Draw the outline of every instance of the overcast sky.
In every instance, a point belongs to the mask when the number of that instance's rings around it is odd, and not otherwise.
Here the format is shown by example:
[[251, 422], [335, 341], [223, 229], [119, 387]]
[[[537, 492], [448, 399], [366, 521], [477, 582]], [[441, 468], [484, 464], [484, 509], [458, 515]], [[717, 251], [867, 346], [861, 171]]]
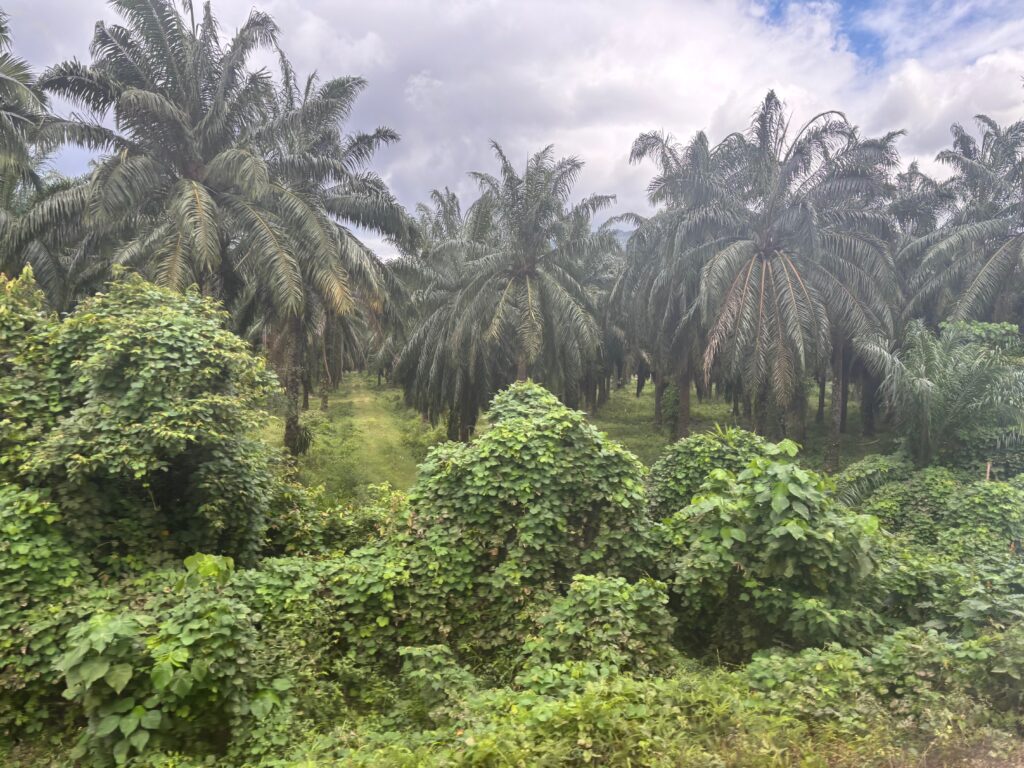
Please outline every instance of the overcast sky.
[[[402, 135], [401, 143], [381, 151], [375, 166], [409, 208], [435, 187], [451, 186], [469, 201], [474, 189], [465, 171], [495, 169], [487, 141], [495, 138], [514, 159], [553, 142], [560, 154], [579, 154], [587, 163], [578, 191], [618, 194], [617, 211], [646, 211], [645, 187], [652, 168], [628, 165], [630, 143], [642, 130], [666, 130], [683, 139], [704, 128], [714, 140], [743, 127], [766, 90], [774, 87], [798, 120], [822, 109], [839, 108], [868, 135], [902, 127], [908, 131], [900, 146], [905, 159], [920, 158], [934, 171], [933, 155], [949, 143], [949, 126], [983, 111], [1004, 123], [1024, 117], [1024, 0], [897, 0], [791, 3], [677, 0], [214, 0], [214, 9], [226, 33], [235, 29], [254, 5], [272, 14], [282, 30], [281, 42], [302, 74], [315, 69], [323, 75], [360, 74], [370, 81], [348, 127], [359, 130], [387, 124]], [[103, 0], [0, 0], [10, 16], [16, 52], [40, 67], [70, 57], [85, 59], [95, 20], [117, 20]], [[63, 171], [85, 171], [87, 158], [81, 152], [61, 158]]]

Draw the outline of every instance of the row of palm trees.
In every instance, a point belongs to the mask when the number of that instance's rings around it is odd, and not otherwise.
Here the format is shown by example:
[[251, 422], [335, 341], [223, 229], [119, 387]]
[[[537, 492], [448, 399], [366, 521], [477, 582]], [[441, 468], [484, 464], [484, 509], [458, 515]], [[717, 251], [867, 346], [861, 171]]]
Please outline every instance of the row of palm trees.
[[[256, 10], [229, 40], [222, 39], [209, 3], [199, 10], [184, 0], [110, 0], [123, 23], [95, 26], [90, 62], [67, 61], [38, 74], [11, 53], [6, 19], [0, 19], [1, 271], [12, 273], [30, 264], [54, 308], [64, 312], [122, 267], [181, 291], [191, 286], [225, 301], [237, 331], [265, 349], [281, 373], [287, 395], [285, 442], [295, 452], [306, 442], [299, 415], [311, 392], [326, 394], [345, 369], [370, 364], [393, 377], [427, 419], [446, 420], [450, 438], [467, 439], [492, 394], [514, 380], [538, 379], [574, 407], [599, 408], [612, 386], [635, 375], [638, 392], [652, 380], [658, 420], [671, 411], [676, 435], [688, 432], [691, 392], [726, 396], [762, 433], [803, 433], [812, 392], [818, 391], [818, 420], [825, 420], [827, 384], [831, 380], [832, 459], [835, 463], [851, 386], [860, 391], [865, 431], [872, 431], [883, 371], [878, 354], [898, 348], [916, 319], [932, 326], [949, 317], [1023, 320], [1021, 269], [1024, 252], [1024, 122], [1005, 128], [979, 117], [980, 140], [955, 125], [953, 147], [938, 156], [953, 172], [943, 183], [899, 164], [896, 133], [866, 138], [839, 112], [825, 112], [798, 126], [773, 92], [758, 106], [748, 127], [714, 144], [701, 132], [685, 143], [656, 132], [637, 137], [629, 159], [655, 168], [648, 192], [654, 215], [624, 215], [594, 226], [612, 196], [574, 194], [583, 161], [543, 148], [518, 169], [495, 143], [496, 173], [473, 172], [480, 196], [467, 207], [445, 188], [409, 216], [369, 166], [377, 149], [399, 138], [391, 129], [348, 135], [342, 128], [365, 82], [359, 78], [300, 79], [279, 46], [275, 21]], [[44, 172], [49, 154], [68, 143], [92, 149], [98, 157], [85, 177], [67, 180]], [[396, 245], [402, 257], [384, 264], [362, 243], [353, 228], [374, 230]], [[277, 53], [276, 73], [249, 66], [258, 50]], [[59, 118], [47, 108], [52, 96], [71, 103], [78, 112]]]
[[[550, 146], [532, 157], [521, 175], [494, 144], [501, 175], [476, 174], [482, 194], [464, 213], [451, 191], [436, 191], [418, 214], [423, 247], [394, 265], [395, 273], [410, 290], [406, 324], [384, 350], [411, 402], [433, 420], [447, 415], [450, 438], [467, 438], [483, 405], [498, 388], [529, 375], [543, 382], [570, 404], [598, 408], [612, 385], [636, 374], [638, 391], [653, 378], [656, 421], [673, 409], [675, 435], [688, 433], [691, 394], [717, 390], [765, 434], [805, 433], [809, 395], [817, 388], [819, 422], [826, 419], [826, 393], [831, 379], [829, 463], [835, 466], [852, 384], [861, 391], [863, 430], [873, 433], [886, 366], [879, 354], [896, 351], [917, 319], [933, 327], [948, 317], [1024, 321], [1024, 295], [1020, 281], [1024, 259], [1024, 122], [1005, 128], [979, 117], [980, 141], [955, 125], [953, 147], [938, 156], [953, 171], [948, 181], [936, 182], [913, 165], [901, 171], [896, 145], [900, 132], [865, 138], [840, 112], [825, 112], [796, 127], [776, 94], [768, 93], [746, 128], [713, 145], [702, 131], [685, 144], [661, 133], [644, 133], [633, 143], [631, 162], [651, 162], [656, 170], [647, 192], [656, 212], [650, 217], [620, 216], [595, 229], [592, 219], [612, 198], [596, 195], [572, 206], [570, 191], [582, 165], [577, 158], [555, 159]], [[614, 228], [633, 227], [624, 245]], [[662, 407], [666, 391], [678, 398], [671, 409]]]

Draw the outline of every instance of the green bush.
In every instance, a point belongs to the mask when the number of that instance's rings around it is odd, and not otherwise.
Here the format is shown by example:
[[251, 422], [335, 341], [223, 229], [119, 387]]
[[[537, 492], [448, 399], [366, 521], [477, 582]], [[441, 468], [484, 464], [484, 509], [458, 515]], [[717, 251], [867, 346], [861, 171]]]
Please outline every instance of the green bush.
[[226, 314], [195, 291], [180, 296], [134, 277], [109, 285], [109, 290], [84, 301], [63, 322], [45, 314], [28, 278], [4, 283], [0, 299], [0, 364], [6, 373], [0, 380], [0, 444], [8, 477], [21, 484], [49, 489], [63, 516], [63, 526], [77, 549], [112, 565], [122, 558], [167, 550], [179, 558], [197, 550], [225, 553], [252, 562], [262, 545], [266, 522], [282, 494], [282, 476], [273, 454], [252, 435], [259, 420], [258, 406], [274, 386], [274, 378], [243, 341], [224, 329]]
[[864, 675], [865, 661], [860, 652], [833, 643], [823, 648], [808, 648], [794, 655], [776, 651], [758, 653], [740, 672], [753, 690], [761, 692], [775, 707], [779, 714], [792, 714], [807, 722], [836, 725], [853, 733], [863, 733], [884, 723], [885, 712]]
[[1024, 539], [1024, 491], [1007, 483], [980, 481], [966, 486], [958, 493], [947, 498], [938, 523], [946, 530], [938, 535], [941, 549], [952, 555], [989, 551], [1008, 553], [1019, 553]]
[[960, 495], [963, 486], [951, 470], [940, 467], [932, 467], [915, 472], [906, 480], [884, 484], [868, 497], [862, 508], [863, 512], [877, 517], [886, 530], [903, 535], [912, 541], [924, 544], [935, 545], [941, 527], [940, 520], [950, 499]]
[[857, 506], [881, 486], [889, 483], [903, 481], [909, 478], [913, 471], [913, 463], [905, 454], [897, 453], [888, 455], [872, 454], [846, 467], [835, 477], [837, 498], [843, 503], [852, 507]]
[[515, 654], [530, 626], [538, 596], [568, 588], [575, 574], [599, 571], [638, 576], [649, 558], [642, 465], [629, 453], [600, 434], [581, 413], [568, 409], [544, 389], [532, 384], [517, 384], [497, 396], [487, 418], [491, 426], [471, 444], [448, 443], [432, 450], [409, 497], [407, 525], [385, 542], [352, 552], [332, 584], [339, 618], [338, 634], [347, 653], [366, 659], [394, 655], [398, 646], [448, 644], [458, 656], [493, 660], [496, 654]]
[[[51, 667], [60, 650], [66, 625], [76, 619], [72, 611], [88, 605], [81, 591], [92, 584], [84, 564], [62, 539], [57, 525], [60, 521], [59, 510], [47, 500], [44, 492], [0, 483], [0, 647], [0, 733], [12, 737], [16, 731], [33, 732], [43, 727], [58, 710], [56, 692], [57, 677]], [[69, 595], [82, 602], [72, 607], [67, 605]]]
[[140, 609], [96, 614], [69, 631], [67, 649], [57, 665], [66, 680], [65, 698], [80, 706], [89, 721], [72, 755], [98, 766], [122, 764], [131, 756], [156, 748], [187, 746], [194, 754], [225, 752], [233, 740], [239, 740], [282, 704], [282, 695], [293, 685], [287, 678], [261, 679], [253, 665], [259, 639], [251, 609], [225, 589], [232, 575], [231, 559], [197, 554], [185, 560], [185, 574], [169, 573], [173, 589], [156, 583], [149, 601]]
[[264, 549], [264, 554], [283, 555], [334, 553], [349, 551], [386, 537], [407, 521], [407, 497], [405, 492], [394, 490], [388, 483], [367, 486], [365, 503], [326, 504], [321, 489], [311, 492], [300, 486], [292, 486], [287, 497], [282, 493], [280, 499], [291, 503], [279, 503], [269, 523], [268, 542]]
[[632, 584], [620, 577], [578, 575], [574, 578], [567, 594], [556, 598], [539, 618], [537, 634], [525, 642], [526, 670], [520, 681], [537, 690], [544, 690], [544, 671], [536, 668], [571, 662], [593, 663], [601, 673], [627, 672], [644, 675], [664, 670], [677, 657], [671, 643], [675, 622], [667, 609], [668, 596], [665, 584], [651, 579], [642, 579]]
[[693, 497], [702, 487], [712, 470], [723, 469], [735, 473], [742, 472], [753, 458], [764, 455], [768, 443], [754, 433], [731, 427], [724, 430], [719, 427], [713, 432], [698, 434], [680, 440], [668, 447], [652, 468], [649, 480], [649, 509], [653, 519], [662, 519], [674, 514], [690, 504]]
[[[855, 637], [870, 627], [875, 618], [857, 602], [856, 590], [874, 567], [877, 521], [870, 516], [854, 515], [833, 501], [826, 479], [794, 464], [760, 456], [738, 475], [721, 469], [713, 471], [702, 495], [689, 506], [664, 521], [658, 529], [662, 545], [659, 557], [687, 645], [700, 650], [712, 649], [728, 657], [741, 657], [755, 650], [777, 644], [802, 646]], [[795, 455], [796, 446], [785, 441], [777, 447], [780, 453]]]

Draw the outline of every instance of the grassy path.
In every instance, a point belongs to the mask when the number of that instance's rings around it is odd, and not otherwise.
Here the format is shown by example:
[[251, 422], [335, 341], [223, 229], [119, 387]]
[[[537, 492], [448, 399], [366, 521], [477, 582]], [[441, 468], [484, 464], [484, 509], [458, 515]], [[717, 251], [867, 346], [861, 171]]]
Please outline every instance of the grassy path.
[[397, 488], [408, 488], [415, 482], [418, 462], [423, 458], [407, 441], [410, 417], [400, 410], [393, 391], [377, 389], [375, 384], [362, 376], [350, 376], [340, 390], [338, 399], [343, 407], [349, 407], [357, 444], [353, 458], [361, 474], [367, 478], [366, 482], [388, 482]]
[[[326, 413], [318, 411], [319, 400], [313, 397], [310, 410], [302, 418], [315, 434], [311, 450], [297, 461], [300, 481], [309, 486], [323, 485], [329, 498], [340, 501], [360, 499], [367, 485], [387, 482], [399, 489], [409, 489], [415, 482], [418, 464], [424, 459], [428, 447], [444, 438], [442, 428], [433, 429], [403, 404], [400, 390], [386, 386], [378, 387], [374, 376], [350, 373], [332, 396]], [[593, 419], [596, 425], [651, 465], [669, 442], [668, 430], [653, 429], [653, 387], [646, 387], [641, 398], [635, 398], [633, 385], [613, 390], [610, 399]], [[861, 438], [855, 403], [851, 405], [849, 434], [843, 435], [842, 461], [844, 466], [870, 452], [885, 452], [892, 449], [893, 437], [883, 432], [878, 438]], [[724, 426], [734, 422], [729, 405], [720, 401], [698, 402], [693, 399], [692, 428], [694, 432], [712, 429], [716, 423]], [[814, 424], [812, 414], [801, 455], [801, 462], [810, 467], [820, 466], [827, 438], [826, 426]], [[281, 445], [282, 421], [274, 417], [263, 435], [272, 443]]]
[[[297, 461], [300, 481], [309, 486], [323, 485], [329, 497], [338, 501], [358, 499], [366, 485], [387, 482], [396, 488], [407, 489], [415, 482], [418, 464], [424, 458], [427, 448], [441, 436], [403, 404], [400, 391], [389, 387], [378, 387], [374, 377], [352, 373], [332, 395], [326, 412], [318, 411], [319, 398], [311, 398], [311, 409], [303, 414], [303, 421], [313, 430], [314, 440], [309, 452]], [[283, 424], [279, 416], [273, 416], [263, 432], [264, 438], [275, 445], [281, 445]]]

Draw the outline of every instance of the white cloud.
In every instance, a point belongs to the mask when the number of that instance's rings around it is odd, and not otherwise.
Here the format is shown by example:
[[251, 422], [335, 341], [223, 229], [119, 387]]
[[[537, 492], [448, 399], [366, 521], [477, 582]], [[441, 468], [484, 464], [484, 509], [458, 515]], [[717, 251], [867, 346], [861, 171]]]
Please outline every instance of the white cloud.
[[[316, 68], [322, 76], [359, 73], [371, 81], [351, 121], [355, 130], [389, 124], [403, 136], [401, 143], [381, 151], [377, 166], [410, 208], [433, 187], [449, 186], [468, 197], [474, 192], [465, 171], [494, 168], [487, 140], [496, 138], [515, 159], [554, 141], [559, 152], [582, 156], [588, 165], [578, 191], [618, 193], [618, 210], [644, 210], [649, 168], [628, 165], [630, 142], [643, 130], [664, 129], [683, 139], [704, 128], [714, 140], [743, 127], [769, 87], [777, 89], [799, 120], [823, 109], [840, 108], [869, 134], [905, 127], [904, 155], [929, 162], [948, 142], [949, 125], [985, 111], [1004, 123], [1023, 115], [1024, 27], [1017, 0], [878, 0], [859, 13], [864, 3], [792, 2], [773, 14], [771, 3], [740, 0], [558, 0], [375, 0], [255, 0], [282, 26], [282, 44], [303, 74]], [[85, 58], [93, 19], [112, 16], [100, 0], [7, 0], [17, 49], [41, 65], [75, 54]], [[214, 0], [225, 31], [238, 27], [254, 0]], [[864, 33], [875, 37], [882, 60], [859, 58], [851, 40]]]

